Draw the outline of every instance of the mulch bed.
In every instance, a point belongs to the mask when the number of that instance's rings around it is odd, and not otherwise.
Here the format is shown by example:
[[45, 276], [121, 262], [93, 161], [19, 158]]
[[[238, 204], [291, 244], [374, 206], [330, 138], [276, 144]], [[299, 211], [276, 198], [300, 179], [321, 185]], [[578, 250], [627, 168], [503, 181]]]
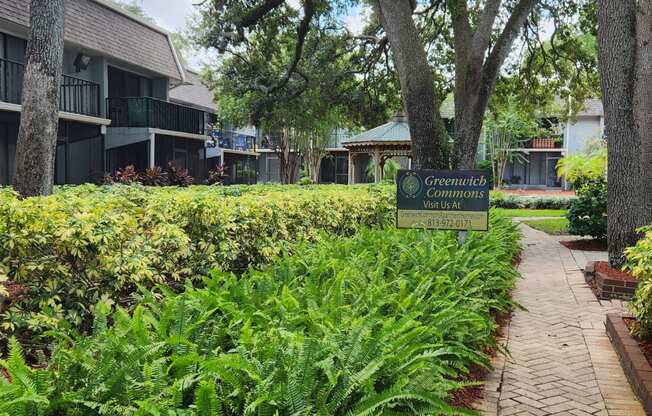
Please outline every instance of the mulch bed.
[[627, 281], [636, 280], [631, 274], [625, 271], [618, 269], [611, 268], [608, 263], [609, 262], [603, 261], [595, 261], [595, 268], [596, 272], [600, 272], [603, 273], [609, 277], [609, 279], [620, 280]]
[[585, 251], [607, 251], [607, 246], [606, 242], [601, 240], [585, 239], [579, 239], [577, 240], [560, 241], [560, 243], [570, 250]]
[[[457, 390], [452, 393], [452, 405], [456, 407], [471, 409], [473, 405], [483, 398], [484, 385], [472, 386]], [[469, 369], [469, 374], [459, 381], [466, 382], [484, 382], [492, 369], [473, 364]], [[511, 312], [496, 315], [495, 321], [498, 326], [496, 330], [496, 336], [503, 335], [505, 329], [510, 323], [512, 316]], [[495, 347], [487, 347], [482, 350], [489, 357], [495, 357], [497, 350]]]

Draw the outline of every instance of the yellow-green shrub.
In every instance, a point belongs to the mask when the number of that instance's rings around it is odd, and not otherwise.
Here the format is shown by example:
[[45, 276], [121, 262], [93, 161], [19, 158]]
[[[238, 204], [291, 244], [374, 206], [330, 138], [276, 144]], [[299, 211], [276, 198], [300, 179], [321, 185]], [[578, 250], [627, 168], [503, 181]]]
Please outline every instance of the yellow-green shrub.
[[304, 187], [257, 186], [233, 188], [200, 186], [186, 188], [145, 188], [136, 186], [82, 187], [61, 188], [53, 196], [20, 200], [8, 189], [0, 190], [0, 291], [6, 292], [4, 282], [19, 283], [25, 290], [24, 295], [11, 300], [11, 306], [2, 316], [2, 329], [12, 331], [24, 330], [39, 331], [63, 318], [75, 326], [86, 327], [91, 305], [103, 298], [123, 304], [134, 301], [132, 296], [138, 284], [148, 286], [164, 282], [173, 288], [181, 285], [185, 279], [198, 279], [211, 269], [242, 270], [248, 266], [267, 262], [290, 243], [315, 240], [321, 232], [344, 235], [352, 234], [361, 227], [384, 223], [393, 216], [393, 193], [391, 187], [368, 187], [326, 186]]
[[639, 335], [649, 337], [652, 333], [652, 226], [641, 229], [645, 234], [643, 238], [639, 240], [635, 246], [626, 249], [625, 253], [627, 260], [626, 266], [639, 281], [635, 295], [630, 306], [640, 324]]

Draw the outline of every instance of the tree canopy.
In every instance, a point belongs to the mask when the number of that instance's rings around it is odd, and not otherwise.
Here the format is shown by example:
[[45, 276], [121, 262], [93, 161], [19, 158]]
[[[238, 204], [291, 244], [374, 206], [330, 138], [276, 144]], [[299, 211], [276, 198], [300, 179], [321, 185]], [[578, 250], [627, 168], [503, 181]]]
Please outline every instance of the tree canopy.
[[[320, 96], [320, 101], [343, 108], [346, 121], [358, 126], [372, 127], [385, 121], [402, 103], [408, 113], [415, 152], [438, 152], [439, 157], [425, 164], [470, 166], [474, 159], [485, 112], [492, 102], [500, 103], [510, 96], [532, 109], [555, 104], [577, 110], [586, 98], [598, 94], [595, 39], [595, 6], [591, 0], [485, 0], [470, 2], [463, 0], [404, 0], [393, 2], [382, 0], [304, 0], [295, 3], [283, 0], [220, 0], [201, 3], [194, 39], [200, 45], [216, 49], [224, 54], [223, 62], [208, 70], [224, 113], [236, 120], [248, 119], [256, 124], [275, 113], [274, 107], [288, 105], [305, 93]], [[455, 95], [455, 154], [449, 163], [446, 158], [447, 134], [436, 110], [449, 92]], [[353, 6], [372, 10], [362, 33], [354, 34], [342, 22]], [[425, 52], [426, 66], [409, 61], [420, 54]], [[413, 26], [416, 37], [401, 39]], [[559, 113], [568, 114], [567, 108], [558, 108]]]

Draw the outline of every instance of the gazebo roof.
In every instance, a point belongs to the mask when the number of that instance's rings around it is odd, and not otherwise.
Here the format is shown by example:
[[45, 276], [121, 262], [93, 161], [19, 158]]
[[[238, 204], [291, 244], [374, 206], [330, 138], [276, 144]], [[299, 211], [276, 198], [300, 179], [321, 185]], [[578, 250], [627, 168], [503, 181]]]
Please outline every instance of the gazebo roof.
[[371, 144], [406, 142], [406, 144], [410, 144], [411, 138], [407, 119], [402, 113], [398, 113], [393, 116], [391, 120], [387, 123], [364, 132], [343, 141], [344, 146], [350, 145]]

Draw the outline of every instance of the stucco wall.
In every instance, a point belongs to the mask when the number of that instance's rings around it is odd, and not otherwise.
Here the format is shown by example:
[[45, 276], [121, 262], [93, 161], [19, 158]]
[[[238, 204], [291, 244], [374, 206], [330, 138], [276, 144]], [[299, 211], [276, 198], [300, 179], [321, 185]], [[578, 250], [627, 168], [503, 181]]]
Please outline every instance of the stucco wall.
[[595, 116], [581, 116], [566, 126], [566, 130], [564, 131], [565, 139], [565, 146], [568, 155], [583, 151], [591, 141], [597, 140], [601, 138], [603, 129], [601, 121], [601, 117]]

